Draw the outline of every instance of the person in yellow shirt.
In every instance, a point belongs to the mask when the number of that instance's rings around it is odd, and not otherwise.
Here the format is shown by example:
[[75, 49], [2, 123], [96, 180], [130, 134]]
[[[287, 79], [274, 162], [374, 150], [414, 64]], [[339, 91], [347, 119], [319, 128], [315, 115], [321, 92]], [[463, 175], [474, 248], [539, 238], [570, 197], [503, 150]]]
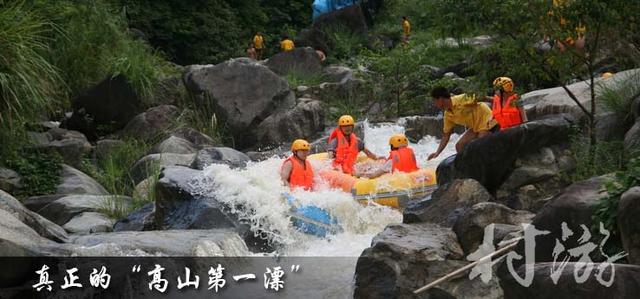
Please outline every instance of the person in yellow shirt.
[[444, 117], [443, 136], [436, 152], [429, 155], [428, 160], [435, 158], [442, 152], [448, 143], [452, 132], [456, 125], [466, 126], [467, 130], [456, 144], [456, 151], [460, 152], [470, 141], [487, 136], [492, 133], [500, 131], [500, 127], [493, 117], [492, 111], [485, 103], [477, 101], [474, 95], [463, 94], [452, 96], [446, 88], [442, 87], [437, 87], [432, 90], [431, 94], [434, 105], [443, 110], [444, 110]]
[[293, 41], [289, 39], [289, 37], [285, 35], [281, 41], [280, 43], [281, 49], [284, 52], [290, 51], [294, 49], [295, 47], [294, 43]]
[[256, 55], [256, 60], [261, 60], [262, 58], [264, 47], [264, 39], [260, 32], [257, 32], [253, 38], [253, 48], [255, 49]]
[[403, 30], [403, 43], [406, 44], [408, 43], [409, 37], [411, 33], [411, 25], [406, 16], [403, 16], [402, 26]]

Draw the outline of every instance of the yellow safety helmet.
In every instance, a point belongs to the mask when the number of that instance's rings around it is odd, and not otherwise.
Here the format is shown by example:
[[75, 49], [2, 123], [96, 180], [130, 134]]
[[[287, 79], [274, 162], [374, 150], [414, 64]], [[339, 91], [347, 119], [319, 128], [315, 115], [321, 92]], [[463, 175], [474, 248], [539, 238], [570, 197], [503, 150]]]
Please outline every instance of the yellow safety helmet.
[[613, 73], [609, 72], [606, 72], [602, 74], [602, 78], [609, 78], [613, 76]]
[[402, 146], [408, 146], [408, 141], [407, 137], [403, 134], [394, 134], [389, 140], [389, 144], [394, 148], [399, 148]]
[[494, 89], [501, 89], [506, 92], [512, 92], [514, 87], [514, 84], [512, 80], [508, 77], [499, 77], [495, 79], [493, 83]]
[[340, 117], [338, 121], [338, 126], [351, 126], [355, 125], [355, 122], [353, 117], [349, 115], [344, 115]]
[[310, 150], [311, 147], [309, 143], [305, 140], [301, 139], [297, 139], [292, 143], [291, 150], [294, 152], [298, 150]]

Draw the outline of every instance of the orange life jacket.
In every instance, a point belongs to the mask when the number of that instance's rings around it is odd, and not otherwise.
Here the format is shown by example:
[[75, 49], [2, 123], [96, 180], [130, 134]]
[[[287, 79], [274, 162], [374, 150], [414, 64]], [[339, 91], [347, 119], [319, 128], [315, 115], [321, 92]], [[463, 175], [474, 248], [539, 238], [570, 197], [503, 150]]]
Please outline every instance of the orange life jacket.
[[311, 190], [313, 183], [313, 177], [314, 175], [313, 170], [309, 161], [305, 160], [304, 163], [294, 156], [290, 156], [283, 164], [290, 160], [292, 164], [292, 169], [289, 178], [289, 184], [291, 189], [298, 187], [302, 187], [306, 190]]
[[[502, 102], [500, 95], [494, 95], [493, 99], [492, 112], [494, 117], [499, 124], [502, 130], [515, 126], [520, 125], [522, 122], [521, 114], [517, 106], [516, 108], [515, 102], [518, 98], [518, 94], [514, 94], [508, 97], [503, 107]], [[514, 102], [514, 105], [511, 103]]]
[[389, 158], [392, 162], [392, 171], [394, 172], [398, 171], [403, 172], [412, 172], [418, 170], [417, 164], [414, 153], [412, 149], [408, 147], [404, 147], [396, 150], [391, 150]]
[[334, 168], [338, 168], [339, 165], [343, 172], [347, 174], [354, 174], [354, 166], [359, 152], [358, 147], [357, 138], [355, 134], [351, 133], [348, 141], [340, 129], [341, 128], [336, 128], [329, 137], [328, 142], [331, 143], [332, 139], [337, 138], [337, 145], [334, 159], [332, 164]]

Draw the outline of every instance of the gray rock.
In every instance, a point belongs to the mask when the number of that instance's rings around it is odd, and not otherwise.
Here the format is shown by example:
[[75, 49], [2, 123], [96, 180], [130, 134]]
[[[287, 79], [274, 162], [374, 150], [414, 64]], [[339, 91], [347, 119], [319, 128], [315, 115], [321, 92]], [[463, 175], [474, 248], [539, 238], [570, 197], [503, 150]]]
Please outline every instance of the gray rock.
[[166, 154], [152, 154], [144, 157], [135, 163], [131, 168], [130, 173], [136, 184], [153, 174], [160, 169], [164, 167], [178, 165], [183, 165], [188, 166], [192, 164], [196, 156], [195, 154], [174, 154], [168, 153]]
[[345, 83], [346, 81], [354, 79], [354, 74], [353, 70], [347, 67], [343, 66], [328, 66], [322, 69], [322, 73], [325, 78], [330, 82], [335, 83]]
[[57, 194], [80, 194], [103, 195], [107, 195], [108, 193], [101, 185], [89, 176], [70, 166], [62, 164], [61, 173], [61, 184], [57, 186], [56, 191]]
[[261, 65], [250, 59], [233, 59], [217, 65], [192, 68], [185, 73], [184, 78], [187, 89], [195, 97], [197, 102], [208, 107], [213, 106], [216, 112], [216, 116], [221, 123], [226, 123], [233, 136], [235, 144], [240, 148], [244, 148], [255, 145], [256, 141], [255, 128], [265, 119], [275, 111], [289, 109], [295, 106], [295, 95], [289, 88], [288, 83], [265, 66]]
[[210, 137], [194, 129], [185, 127], [184, 128], [180, 128], [176, 130], [171, 135], [185, 140], [200, 148], [215, 146], [216, 142]]
[[112, 152], [123, 146], [125, 144], [124, 141], [118, 140], [108, 139], [105, 139], [97, 141], [94, 153], [95, 158], [99, 160], [102, 160], [109, 156]]
[[[432, 224], [405, 224], [389, 226], [372, 241], [372, 246], [364, 251], [358, 260], [356, 268], [354, 298], [416, 298], [413, 291], [439, 278], [468, 263], [462, 260], [464, 256], [455, 236], [451, 230]], [[497, 280], [493, 280], [490, 284], [486, 285], [477, 279], [469, 281], [466, 275], [462, 275], [439, 285], [436, 289], [420, 295], [425, 297], [444, 298], [502, 298], [502, 291], [499, 287]]]
[[[529, 212], [523, 211], [513, 210], [503, 205], [492, 202], [484, 202], [475, 205], [469, 209], [458, 219], [453, 227], [454, 232], [457, 234], [460, 244], [467, 255], [477, 250], [479, 246], [483, 241], [485, 227], [491, 224], [498, 224], [519, 225], [523, 223], [530, 223], [532, 219], [535, 215]], [[498, 240], [502, 239], [494, 238]]]
[[565, 116], [558, 116], [542, 120], [534, 121], [476, 140], [465, 147], [461, 152], [442, 161], [437, 170], [437, 180], [439, 185], [446, 184], [457, 178], [471, 178], [477, 180], [492, 194], [505, 182], [513, 170], [517, 159], [544, 147], [556, 144], [561, 144], [566, 141], [571, 131], [572, 118]]
[[278, 53], [268, 59], [266, 66], [278, 75], [285, 76], [289, 74], [293, 74], [297, 76], [309, 76], [322, 74], [322, 66], [320, 58], [314, 49], [309, 47], [305, 47], [303, 48], [296, 48], [290, 51]]
[[217, 230], [178, 230], [162, 231], [126, 232], [101, 233], [74, 237], [72, 242], [80, 248], [75, 249], [76, 253], [82, 256], [109, 255], [146, 255], [185, 256], [245, 256], [250, 254], [241, 238], [232, 230], [219, 229]]
[[149, 140], [164, 135], [166, 130], [170, 127], [177, 118], [179, 114], [179, 110], [177, 107], [170, 105], [163, 105], [151, 108], [141, 114], [134, 117], [125, 127], [120, 133], [121, 137], [130, 138], [141, 140]]
[[[586, 278], [585, 282], [576, 282], [575, 273], [583, 273], [584, 269], [575, 263], [569, 263], [562, 269], [556, 284], [549, 275], [553, 271], [557, 271], [558, 264], [548, 263], [538, 263], [533, 266], [533, 279], [531, 285], [526, 287], [517, 282], [513, 276], [508, 274], [500, 278], [500, 284], [504, 291], [504, 298], [533, 299], [597, 298], [602, 299], [614, 298], [627, 299], [637, 298], [637, 294], [640, 290], [640, 266], [619, 264], [613, 264], [615, 271], [615, 277], [611, 266], [597, 263], [593, 264], [593, 270]], [[597, 280], [598, 268], [602, 268], [601, 278], [606, 282], [613, 276], [611, 287], [606, 287]], [[524, 265], [516, 269], [516, 274], [524, 278], [526, 269]]]
[[[406, 136], [413, 140], [417, 141], [428, 135], [429, 136], [433, 136], [437, 138], [441, 138], [443, 134], [443, 118], [440, 114], [439, 116], [414, 116], [402, 118], [399, 123], [405, 127], [405, 132]], [[464, 133], [464, 128], [460, 127], [454, 128], [454, 132], [459, 134]]]
[[206, 148], [199, 151], [190, 167], [201, 170], [212, 164], [226, 164], [232, 167], [244, 167], [251, 159], [245, 154], [234, 149], [226, 147], [215, 147], [211, 148]]
[[0, 208], [0, 256], [45, 256], [49, 255], [56, 256], [68, 256], [70, 253], [65, 246], [54, 242], [41, 236], [34, 230], [12, 215], [13, 214]]
[[165, 153], [182, 154], [193, 154], [197, 152], [199, 148], [195, 145], [188, 141], [179, 137], [174, 136], [170, 136], [159, 144], [153, 147], [153, 149], [148, 153], [153, 154], [160, 153], [167, 154]]
[[515, 163], [516, 168], [507, 179], [500, 188], [500, 189], [508, 191], [513, 191], [523, 186], [540, 182], [558, 175], [559, 171], [553, 151], [549, 147], [544, 147], [535, 152], [528, 154], [523, 157], [517, 159]]
[[627, 131], [624, 138], [624, 145], [625, 149], [629, 152], [639, 151], [640, 149], [640, 120], [638, 120], [632, 127], [632, 128]]
[[611, 141], [620, 140], [624, 138], [625, 134], [625, 125], [618, 117], [615, 112], [602, 112], [597, 114], [598, 116], [595, 130], [596, 132], [596, 136], [598, 140], [607, 141]]
[[307, 138], [324, 129], [325, 113], [322, 102], [309, 99], [299, 99], [298, 104], [292, 109], [273, 114], [264, 120], [257, 128], [256, 136], [261, 145], [274, 145], [282, 143], [287, 143], [299, 138]]
[[10, 193], [14, 192], [22, 188], [22, 179], [20, 175], [16, 172], [10, 169], [0, 167], [0, 189]]
[[102, 232], [108, 232], [112, 231], [112, 227], [115, 221], [109, 218], [102, 214], [94, 212], [84, 212], [74, 217], [63, 226], [63, 228], [71, 233], [80, 234], [86, 234]]
[[60, 154], [65, 162], [76, 167], [80, 165], [83, 157], [91, 151], [92, 147], [85, 136], [79, 132], [57, 128], [55, 128], [48, 131], [46, 136], [50, 140], [45, 143], [39, 143], [34, 146], [39, 149], [55, 151]]
[[624, 193], [621, 197], [619, 203], [617, 215], [617, 224], [620, 231], [620, 235], [624, 249], [629, 254], [627, 258], [630, 263], [638, 265], [640, 264], [640, 226], [637, 221], [638, 213], [640, 209], [640, 187], [633, 187]]
[[52, 194], [54, 195], [50, 195], [36, 196], [30, 197], [22, 201], [25, 207], [32, 211], [37, 212], [45, 206], [49, 204], [54, 201], [66, 196], [66, 194]]
[[56, 224], [46, 219], [40, 215], [26, 208], [16, 199], [9, 194], [0, 190], [0, 209], [6, 211], [38, 233], [42, 237], [58, 242], [62, 242], [66, 241], [68, 236], [64, 230]]
[[100, 212], [101, 209], [120, 209], [124, 210], [128, 209], [131, 204], [132, 199], [130, 197], [109, 195], [105, 196], [93, 195], [69, 195], [53, 202], [40, 210], [39, 214], [59, 225], [64, 225], [79, 214], [86, 212]]
[[154, 219], [155, 203], [149, 203], [128, 215], [124, 218], [119, 220], [115, 223], [113, 227], [113, 231], [143, 231], [152, 230], [154, 227]]
[[484, 187], [474, 180], [469, 179], [467, 180], [457, 180], [446, 186], [441, 187], [428, 197], [423, 200], [410, 203], [404, 211], [403, 218], [403, 223], [416, 223], [425, 222], [436, 223], [445, 226], [450, 227], [454, 225], [458, 217], [475, 204], [492, 200], [492, 196], [488, 193]]

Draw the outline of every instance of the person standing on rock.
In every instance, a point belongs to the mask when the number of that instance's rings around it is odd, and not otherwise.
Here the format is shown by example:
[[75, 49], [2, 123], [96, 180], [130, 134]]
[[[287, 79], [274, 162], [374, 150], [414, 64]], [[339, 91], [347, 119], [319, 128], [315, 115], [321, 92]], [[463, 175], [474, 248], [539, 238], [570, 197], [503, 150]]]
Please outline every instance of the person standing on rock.
[[328, 139], [329, 147], [328, 151], [330, 159], [333, 159], [332, 166], [336, 169], [340, 169], [343, 173], [353, 175], [354, 173], [354, 166], [360, 151], [362, 151], [370, 158], [376, 160], [384, 159], [384, 157], [378, 157], [366, 148], [364, 142], [357, 137], [353, 132], [355, 124], [353, 117], [349, 115], [342, 115], [338, 121], [338, 126], [330, 135]]
[[313, 169], [310, 163], [307, 159], [311, 146], [306, 140], [298, 139], [292, 143], [291, 149], [293, 154], [288, 159], [284, 161], [281, 167], [281, 178], [285, 186], [289, 186], [291, 189], [302, 188], [305, 190], [311, 190], [313, 186], [313, 182], [314, 174]]
[[408, 44], [408, 42], [411, 32], [411, 25], [406, 16], [403, 16], [402, 26], [403, 30], [403, 36], [402, 40], [404, 44]]
[[514, 85], [512, 79], [505, 77], [499, 77], [494, 80], [493, 85], [495, 93], [492, 99], [492, 110], [493, 116], [500, 126], [501, 130], [504, 130], [511, 127], [517, 126], [527, 121], [527, 117], [525, 111], [519, 98], [519, 95], [513, 91]]
[[445, 87], [437, 87], [432, 90], [431, 94], [434, 105], [440, 109], [444, 110], [444, 117], [443, 136], [437, 150], [428, 156], [428, 160], [436, 158], [444, 149], [448, 143], [453, 130], [456, 125], [466, 126], [467, 130], [456, 144], [456, 151], [460, 152], [470, 141], [487, 136], [492, 133], [500, 131], [500, 126], [493, 117], [492, 111], [487, 104], [477, 101], [475, 95], [461, 94], [453, 97]]
[[256, 60], [262, 60], [264, 47], [264, 39], [260, 32], [258, 31], [253, 38], [253, 48], [255, 49], [256, 55]]
[[284, 52], [290, 51], [294, 49], [295, 47], [294, 43], [292, 40], [291, 41], [287, 35], [284, 35], [280, 43], [281, 49]]
[[249, 43], [248, 49], [246, 50], [247, 56], [248, 58], [256, 60], [258, 59], [257, 56], [257, 52], [255, 48], [254, 47], [253, 43]]

